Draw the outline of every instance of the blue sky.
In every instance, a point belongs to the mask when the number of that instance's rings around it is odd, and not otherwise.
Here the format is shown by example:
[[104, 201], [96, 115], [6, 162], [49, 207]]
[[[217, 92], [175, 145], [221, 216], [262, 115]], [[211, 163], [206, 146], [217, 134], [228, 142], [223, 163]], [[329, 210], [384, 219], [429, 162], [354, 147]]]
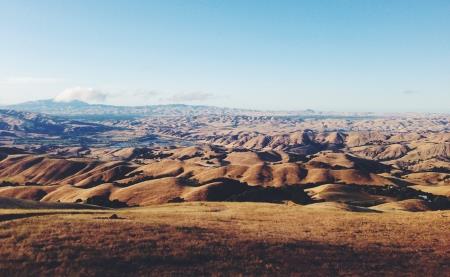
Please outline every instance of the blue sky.
[[132, 105], [174, 103], [199, 104], [246, 108], [286, 110], [307, 109], [346, 111], [407, 111], [450, 112], [450, 0], [338, 0], [282, 1], [220, 0], [102, 1], [47, 1], [0, 0], [0, 105], [31, 100], [49, 98], [65, 99], [78, 98], [92, 102], [101, 102], [119, 105]]

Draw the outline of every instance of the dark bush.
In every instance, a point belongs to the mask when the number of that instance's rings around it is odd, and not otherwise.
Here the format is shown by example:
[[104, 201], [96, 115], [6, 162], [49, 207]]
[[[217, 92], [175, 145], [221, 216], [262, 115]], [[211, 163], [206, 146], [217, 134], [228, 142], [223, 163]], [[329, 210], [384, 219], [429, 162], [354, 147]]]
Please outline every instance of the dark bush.
[[431, 201], [430, 205], [433, 210], [446, 210], [450, 209], [450, 199], [444, 196], [437, 196]]
[[246, 202], [267, 202], [278, 203], [288, 200], [298, 204], [307, 204], [313, 202], [309, 196], [305, 193], [303, 189], [298, 186], [269, 187], [256, 186], [254, 187], [250, 187], [245, 191], [239, 194], [232, 196], [228, 199], [229, 201]]
[[167, 201], [169, 202], [166, 203], [182, 203], [186, 201], [182, 198], [180, 197], [176, 197], [174, 198], [173, 198]]
[[92, 197], [87, 199], [85, 203], [88, 204], [100, 206], [104, 207], [115, 208], [121, 208], [128, 207], [128, 205], [127, 204], [116, 199], [112, 201], [107, 197], [105, 196], [94, 196]]

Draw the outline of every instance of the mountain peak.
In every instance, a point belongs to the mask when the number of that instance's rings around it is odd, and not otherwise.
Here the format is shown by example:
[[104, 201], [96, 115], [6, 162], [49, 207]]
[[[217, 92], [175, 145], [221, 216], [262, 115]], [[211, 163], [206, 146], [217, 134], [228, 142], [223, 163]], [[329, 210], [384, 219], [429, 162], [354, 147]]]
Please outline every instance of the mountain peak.
[[74, 105], [85, 106], [89, 106], [90, 104], [86, 102], [79, 100], [63, 101], [56, 101], [52, 99], [53, 100], [49, 100], [53, 103], [56, 103], [62, 105], [69, 105], [73, 106]]

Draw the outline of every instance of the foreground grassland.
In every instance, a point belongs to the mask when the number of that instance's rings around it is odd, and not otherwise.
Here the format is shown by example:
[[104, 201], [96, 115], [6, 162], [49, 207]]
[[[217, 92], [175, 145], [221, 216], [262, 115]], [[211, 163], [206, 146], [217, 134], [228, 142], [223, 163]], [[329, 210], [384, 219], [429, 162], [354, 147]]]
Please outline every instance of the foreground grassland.
[[[205, 274], [226, 275], [242, 273], [246, 275], [285, 275], [295, 273], [314, 276], [321, 275], [361, 275], [380, 276], [387, 275], [450, 276], [450, 212], [439, 211], [418, 213], [400, 212], [370, 213], [340, 211], [332, 207], [323, 207], [246, 203], [200, 203], [160, 205], [142, 208], [100, 211], [85, 210], [0, 210], [0, 276], [33, 276], [68, 275], [72, 276], [171, 275], [192, 275]], [[116, 214], [120, 219], [110, 219], [111, 214]]]

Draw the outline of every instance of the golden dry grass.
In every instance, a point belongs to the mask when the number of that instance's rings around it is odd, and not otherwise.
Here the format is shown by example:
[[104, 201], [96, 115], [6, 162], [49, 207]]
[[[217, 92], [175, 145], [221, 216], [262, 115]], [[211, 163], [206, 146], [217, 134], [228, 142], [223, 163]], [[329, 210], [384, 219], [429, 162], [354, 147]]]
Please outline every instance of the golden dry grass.
[[[389, 275], [448, 276], [450, 272], [450, 211], [416, 213], [396, 212], [374, 213], [357, 213], [285, 204], [281, 205], [249, 203], [196, 203], [170, 204], [110, 211], [81, 211], [41, 210], [34, 216], [32, 211], [12, 210], [1, 210], [0, 215], [18, 215], [26, 213], [29, 217], [0, 219], [0, 276], [26, 275], [33, 276], [68, 275], [79, 276], [164, 275], [232, 275], [236, 274], [284, 276], [294, 274], [317, 276], [354, 275], [377, 276]], [[123, 219], [113, 220], [107, 218], [114, 212]]]

